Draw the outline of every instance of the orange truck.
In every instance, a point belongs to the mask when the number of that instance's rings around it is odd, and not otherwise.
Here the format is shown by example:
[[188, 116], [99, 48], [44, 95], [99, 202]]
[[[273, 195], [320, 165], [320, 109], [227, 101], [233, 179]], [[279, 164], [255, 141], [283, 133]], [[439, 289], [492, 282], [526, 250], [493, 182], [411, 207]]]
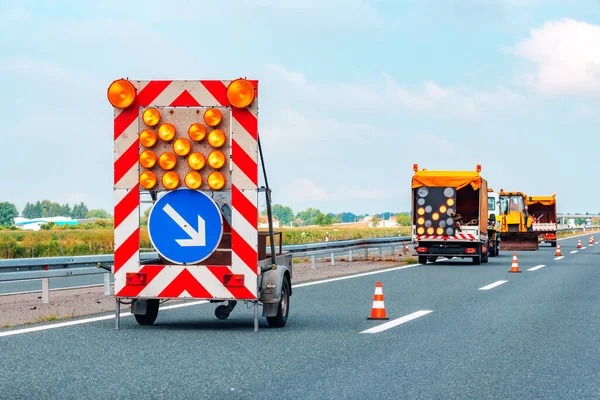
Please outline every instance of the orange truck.
[[481, 166], [477, 165], [476, 171], [456, 171], [446, 170], [440, 171], [418, 170], [418, 164], [413, 164], [414, 174], [412, 178], [412, 235], [418, 257], [420, 263], [435, 262], [439, 257], [454, 258], [471, 258], [474, 264], [487, 263], [491, 246], [488, 231], [488, 190], [487, 181], [480, 176]]
[[534, 221], [532, 225], [533, 231], [539, 233], [539, 242], [549, 243], [552, 247], [556, 247], [557, 239], [557, 220], [556, 199], [556, 195], [554, 192], [551, 196], [528, 196], [526, 199], [526, 204], [529, 215], [531, 215]]

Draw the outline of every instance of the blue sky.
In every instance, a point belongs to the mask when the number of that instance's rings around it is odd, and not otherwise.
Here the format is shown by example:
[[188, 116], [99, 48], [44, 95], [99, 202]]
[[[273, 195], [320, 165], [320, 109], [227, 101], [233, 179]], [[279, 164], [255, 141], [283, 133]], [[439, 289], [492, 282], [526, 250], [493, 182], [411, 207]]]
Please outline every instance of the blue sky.
[[64, 203], [84, 202], [91, 208], [104, 208], [112, 212], [113, 145], [112, 138], [112, 110], [106, 98], [106, 88], [115, 78], [152, 79], [231, 79], [241, 76], [260, 79], [259, 124], [274, 201], [299, 211], [312, 206], [327, 212], [367, 213], [408, 209], [413, 162], [428, 169], [473, 169], [480, 163], [491, 188], [523, 191], [534, 196], [556, 193], [560, 212], [599, 212], [600, 185], [596, 186], [600, 92], [600, 2], [589, 0], [404, 0], [348, 0], [129, 1], [80, 2], [48, 1], [3, 1], [0, 6], [0, 82], [3, 88], [0, 103], [4, 113], [0, 131], [5, 172], [0, 199], [14, 202], [21, 211], [26, 202], [47, 199]]

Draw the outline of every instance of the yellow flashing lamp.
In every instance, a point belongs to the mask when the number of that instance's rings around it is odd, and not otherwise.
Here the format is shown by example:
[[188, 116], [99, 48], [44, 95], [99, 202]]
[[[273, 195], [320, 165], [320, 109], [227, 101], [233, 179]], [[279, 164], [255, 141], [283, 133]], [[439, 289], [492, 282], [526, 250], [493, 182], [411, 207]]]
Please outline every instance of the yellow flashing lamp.
[[437, 213], [433, 213], [432, 215], [432, 219], [435, 220], [439, 220], [439, 214]]
[[164, 174], [162, 178], [162, 182], [163, 186], [167, 189], [172, 190], [178, 187], [180, 182], [180, 179], [176, 172], [172, 171], [169, 171]]
[[188, 130], [188, 136], [194, 141], [199, 142], [205, 138], [206, 134], [206, 128], [203, 124], [199, 123], [195, 123], [191, 125], [190, 126]]
[[423, 225], [425, 221], [426, 220], [422, 217], [419, 217], [417, 221], [417, 222], [419, 225]]
[[255, 89], [253, 85], [247, 80], [239, 78], [233, 81], [228, 85], [226, 92], [227, 98], [232, 106], [238, 108], [245, 108], [251, 105], [255, 98]]
[[429, 235], [433, 235], [434, 233], [434, 229], [433, 227], [429, 227], [427, 230], [427, 234]]
[[217, 129], [209, 133], [208, 137], [208, 141], [211, 146], [215, 148], [219, 148], [223, 146], [225, 142], [226, 138], [226, 137], [225, 133], [221, 130]]
[[132, 105], [136, 97], [136, 90], [133, 84], [129, 81], [125, 79], [119, 79], [112, 82], [109, 87], [107, 91], [107, 96], [109, 101], [113, 107], [121, 109], [125, 109]]
[[448, 206], [453, 206], [454, 204], [454, 199], [450, 198], [447, 201]]
[[226, 159], [224, 153], [218, 150], [214, 150], [209, 154], [208, 159], [208, 163], [212, 168], [216, 169], [220, 169], [225, 163]]
[[223, 188], [225, 184], [225, 177], [222, 173], [218, 171], [213, 171], [208, 177], [208, 183], [212, 190], [219, 190]]
[[155, 132], [149, 129], [145, 129], [140, 133], [139, 138], [140, 144], [144, 147], [149, 148], [153, 147], [156, 143], [157, 139]]
[[179, 138], [174, 142], [173, 147], [175, 153], [180, 156], [186, 156], [191, 150], [191, 146], [190, 141], [184, 138]]
[[193, 152], [195, 153], [190, 154], [187, 160], [188, 160], [188, 164], [191, 169], [196, 170], [200, 170], [204, 167], [206, 162], [205, 158], [203, 154], [198, 152]]
[[440, 206], [440, 212], [442, 213], [446, 213], [447, 209], [448, 208], [444, 205]]
[[440, 227], [438, 227], [436, 232], [438, 236], [439, 235], [443, 235], [444, 231], [444, 229]]
[[142, 118], [145, 124], [151, 127], [153, 127], [157, 125], [160, 121], [161, 117], [160, 113], [157, 109], [153, 108], [149, 108], [144, 111], [142, 115]]
[[164, 123], [159, 127], [158, 132], [159, 137], [164, 141], [167, 142], [171, 141], [174, 137], [176, 133], [176, 129], [174, 125], [169, 123]]
[[425, 213], [425, 209], [421, 207], [422, 208], [419, 208], [417, 212], [419, 216], [420, 215], [424, 215]]
[[219, 125], [221, 123], [222, 119], [222, 115], [220, 111], [216, 108], [210, 108], [204, 113], [204, 117], [203, 117], [205, 122], [208, 126], [215, 127]]
[[194, 190], [199, 188], [202, 184], [202, 177], [199, 172], [194, 171], [187, 173], [184, 180], [187, 187]]
[[167, 170], [172, 170], [176, 165], [177, 160], [175, 154], [168, 152], [161, 154], [159, 158], [159, 164], [162, 169]]
[[423, 227], [419, 227], [417, 230], [417, 232], [419, 235], [423, 235], [425, 231], [425, 230]]
[[144, 150], [140, 155], [140, 165], [143, 167], [147, 169], [153, 168], [155, 166], [157, 159], [156, 155], [153, 151], [149, 150]]
[[149, 190], [155, 187], [157, 183], [157, 178], [155, 174], [151, 171], [144, 171], [140, 176], [140, 185], [145, 189]]

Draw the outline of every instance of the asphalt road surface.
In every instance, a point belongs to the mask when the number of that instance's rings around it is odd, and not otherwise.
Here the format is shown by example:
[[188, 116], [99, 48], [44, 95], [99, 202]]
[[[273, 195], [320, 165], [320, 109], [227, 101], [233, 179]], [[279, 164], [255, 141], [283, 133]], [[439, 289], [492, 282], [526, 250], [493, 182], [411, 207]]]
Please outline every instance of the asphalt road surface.
[[[155, 326], [139, 327], [131, 316], [123, 317], [120, 331], [114, 331], [114, 321], [107, 318], [48, 329], [46, 325], [0, 331], [0, 398], [42, 398], [253, 399], [260, 398], [305, 399], [359, 398], [388, 399], [410, 398], [511, 399], [600, 398], [598, 319], [600, 315], [600, 244], [588, 246], [588, 235], [581, 237], [584, 249], [576, 250], [577, 238], [560, 241], [564, 258], [555, 260], [555, 248], [543, 247], [537, 252], [517, 252], [521, 273], [509, 273], [513, 252], [504, 252], [481, 266], [454, 260], [369, 273], [317, 283], [295, 285], [288, 324], [282, 329], [270, 329], [261, 317], [261, 331], [252, 332], [252, 310], [240, 303], [227, 321], [217, 321], [213, 314], [214, 305], [204, 304], [161, 310]], [[375, 283], [382, 282], [388, 321], [369, 321]]]

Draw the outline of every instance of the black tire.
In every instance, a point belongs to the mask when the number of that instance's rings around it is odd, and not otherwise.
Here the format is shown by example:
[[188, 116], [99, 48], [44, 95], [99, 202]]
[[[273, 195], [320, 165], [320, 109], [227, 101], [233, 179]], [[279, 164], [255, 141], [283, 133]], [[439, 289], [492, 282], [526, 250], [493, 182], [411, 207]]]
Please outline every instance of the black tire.
[[428, 263], [429, 262], [435, 263], [437, 261], [438, 257], [436, 256], [428, 256], [427, 259]]
[[480, 257], [482, 263], [488, 263], [490, 254], [489, 253], [490, 249], [489, 246], [486, 253], [483, 253], [482, 251], [481, 257], [481, 259]]
[[480, 256], [476, 256], [472, 258], [472, 261], [474, 265], [480, 265], [481, 263], [481, 258]]
[[215, 310], [215, 315], [218, 319], [222, 320], [226, 320], [230, 315], [230, 313], [227, 306], [223, 305], [219, 305]]
[[159, 299], [151, 299], [147, 301], [147, 309], [145, 315], [140, 315], [134, 314], [135, 318], [139, 325], [150, 325], [154, 324], [158, 314], [159, 308]]
[[499, 242], [497, 241], [496, 240], [494, 244], [495, 252], [495, 256], [499, 256], [500, 246], [499, 247]]
[[552, 241], [554, 242], [551, 242], [551, 247], [556, 247], [557, 246], [557, 242], [556, 241]]
[[418, 263], [421, 264], [427, 264], [428, 258], [427, 260], [427, 256], [423, 256], [419, 255], [418, 258]]
[[287, 321], [289, 314], [289, 301], [290, 285], [289, 280], [285, 276], [282, 287], [281, 298], [278, 308], [278, 312], [276, 316], [272, 317], [266, 317], [268, 323], [270, 327], [284, 327]]

